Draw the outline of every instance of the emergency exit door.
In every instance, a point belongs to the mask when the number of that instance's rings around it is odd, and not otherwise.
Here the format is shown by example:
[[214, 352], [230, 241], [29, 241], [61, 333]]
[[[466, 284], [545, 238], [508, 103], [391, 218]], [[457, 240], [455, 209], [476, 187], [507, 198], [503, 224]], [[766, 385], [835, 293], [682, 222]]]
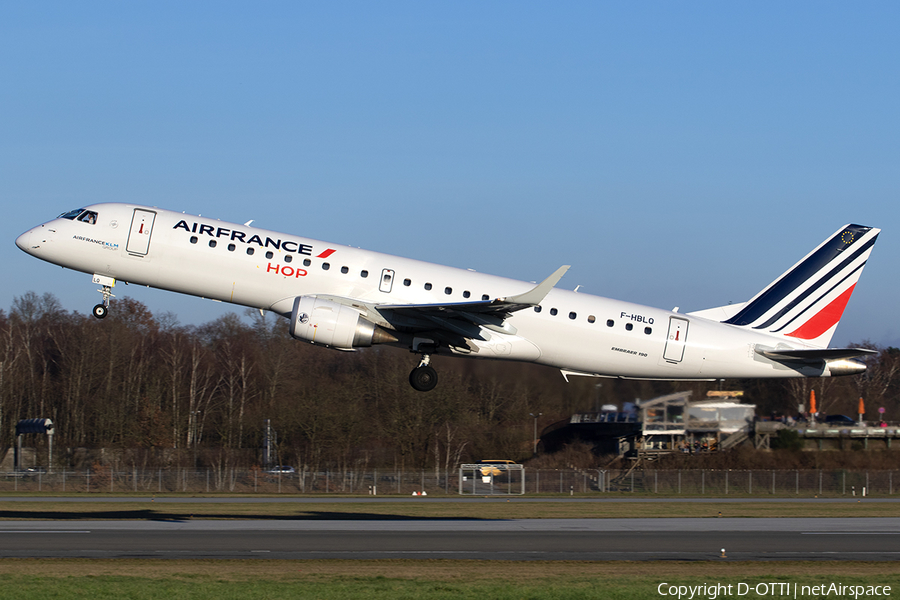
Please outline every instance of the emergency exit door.
[[143, 256], [148, 254], [151, 235], [156, 214], [155, 212], [142, 209], [135, 209], [126, 247], [127, 252], [131, 254]]
[[683, 358], [689, 323], [687, 319], [675, 317], [671, 317], [670, 320], [667, 340], [664, 352], [664, 360], [671, 362], [681, 362]]
[[383, 269], [380, 282], [379, 288], [381, 292], [390, 293], [392, 289], [393, 281], [395, 273], [393, 269]]

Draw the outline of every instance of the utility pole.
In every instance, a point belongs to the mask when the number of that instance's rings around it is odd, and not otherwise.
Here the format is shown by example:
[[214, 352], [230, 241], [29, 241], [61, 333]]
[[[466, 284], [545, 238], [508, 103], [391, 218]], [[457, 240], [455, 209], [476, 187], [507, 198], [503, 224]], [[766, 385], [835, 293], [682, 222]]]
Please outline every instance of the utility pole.
[[537, 424], [538, 418], [544, 413], [536, 413], [538, 414], [532, 413], [528, 414], [534, 418], [533, 441], [533, 456], [536, 456], [537, 452], [537, 446], [538, 442], [537, 433]]

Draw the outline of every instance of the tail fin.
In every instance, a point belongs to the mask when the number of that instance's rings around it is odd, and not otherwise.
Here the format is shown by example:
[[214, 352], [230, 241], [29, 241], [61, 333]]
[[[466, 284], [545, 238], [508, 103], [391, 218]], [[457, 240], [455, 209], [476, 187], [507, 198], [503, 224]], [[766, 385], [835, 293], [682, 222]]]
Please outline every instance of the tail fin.
[[879, 233], [879, 229], [850, 224], [843, 227], [748, 302], [741, 306], [738, 312], [723, 322], [800, 340], [821, 348], [827, 348], [848, 301], [860, 276]]

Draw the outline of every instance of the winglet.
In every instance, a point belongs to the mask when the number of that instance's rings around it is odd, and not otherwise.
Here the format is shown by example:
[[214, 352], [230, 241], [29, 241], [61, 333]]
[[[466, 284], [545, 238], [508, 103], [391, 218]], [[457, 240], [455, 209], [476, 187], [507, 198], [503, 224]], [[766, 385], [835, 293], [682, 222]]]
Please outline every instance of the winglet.
[[524, 293], [499, 299], [501, 303], [508, 304], [530, 306], [535, 306], [541, 303], [549, 292], [561, 279], [570, 267], [570, 265], [565, 265], [557, 269], [554, 273], [532, 289]]

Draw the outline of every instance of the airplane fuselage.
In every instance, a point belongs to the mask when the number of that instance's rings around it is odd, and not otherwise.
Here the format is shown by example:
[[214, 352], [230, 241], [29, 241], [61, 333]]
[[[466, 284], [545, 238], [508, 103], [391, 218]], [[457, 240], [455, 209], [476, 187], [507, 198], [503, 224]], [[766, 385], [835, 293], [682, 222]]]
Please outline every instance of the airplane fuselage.
[[492, 300], [527, 293], [535, 284], [361, 249], [224, 221], [138, 205], [111, 203], [85, 207], [96, 219], [56, 218], [25, 233], [16, 242], [23, 250], [46, 261], [95, 276], [95, 282], [117, 281], [153, 287], [270, 311], [291, 318], [298, 296], [334, 297], [360, 313], [365, 318], [396, 337], [386, 343], [426, 353], [460, 354], [475, 357], [527, 361], [552, 366], [572, 374], [655, 379], [702, 379], [838, 375], [836, 364], [778, 362], [761, 355], [760, 349], [811, 348], [807, 345], [706, 318], [556, 288], [552, 288], [538, 305], [510, 313], [501, 326], [477, 326], [465, 345], [440, 343], [420, 322], [406, 329], [409, 315], [378, 306], [450, 304]]

